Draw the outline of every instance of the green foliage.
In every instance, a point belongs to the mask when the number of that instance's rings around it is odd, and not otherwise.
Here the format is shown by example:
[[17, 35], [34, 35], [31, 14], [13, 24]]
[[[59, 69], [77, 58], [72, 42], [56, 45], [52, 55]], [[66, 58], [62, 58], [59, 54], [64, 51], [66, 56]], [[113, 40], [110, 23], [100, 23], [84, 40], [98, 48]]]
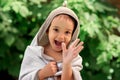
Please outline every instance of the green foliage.
[[[120, 77], [120, 73], [119, 75], [120, 69], [120, 40], [119, 33], [116, 34], [116, 31], [120, 33], [120, 19], [117, 18], [116, 13], [117, 9], [114, 8], [110, 5], [104, 2], [101, 2], [104, 0], [68, 0], [68, 7], [75, 11], [77, 14], [80, 20], [81, 26], [80, 24], [81, 31], [79, 37], [83, 42], [84, 40], [84, 49], [80, 54], [83, 58], [83, 65], [84, 67], [81, 73], [83, 80], [118, 80]], [[6, 70], [10, 73], [9, 74], [13, 76], [18, 77], [19, 72], [21, 63], [22, 58], [23, 60], [24, 51], [27, 45], [29, 45], [34, 36], [46, 18], [49, 12], [55, 8], [62, 5], [63, 0], [1, 0], [0, 3], [0, 55], [0, 64], [1, 62], [0, 70]]]
[[81, 32], [79, 36], [81, 40], [82, 40], [85, 42], [85, 46], [84, 51], [79, 55], [82, 55], [83, 59], [84, 63], [83, 61], [84, 68], [83, 72], [84, 80], [105, 80], [118, 80], [119, 77], [120, 79], [120, 75], [118, 72], [120, 68], [120, 64], [119, 60], [120, 56], [120, 45], [119, 47], [120, 42], [120, 38], [117, 33], [116, 35], [114, 29], [115, 27], [118, 31], [120, 27], [120, 20], [115, 16], [117, 10], [111, 7], [107, 4], [98, 0], [91, 0], [93, 1], [85, 0], [76, 0], [74, 1], [69, 2], [69, 6], [77, 13], [80, 19], [81, 23]]

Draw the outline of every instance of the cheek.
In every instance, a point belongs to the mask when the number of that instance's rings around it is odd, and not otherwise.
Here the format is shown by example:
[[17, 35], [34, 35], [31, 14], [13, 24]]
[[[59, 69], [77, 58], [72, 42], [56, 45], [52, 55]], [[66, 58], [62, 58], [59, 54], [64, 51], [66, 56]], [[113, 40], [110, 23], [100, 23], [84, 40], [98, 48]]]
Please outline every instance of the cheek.
[[66, 38], [68, 39], [66, 40], [67, 42], [67, 44], [69, 44], [71, 40], [71, 36]]
[[48, 35], [50, 40], [54, 38], [55, 36], [56, 35], [52, 32], [48, 32], [50, 33]]

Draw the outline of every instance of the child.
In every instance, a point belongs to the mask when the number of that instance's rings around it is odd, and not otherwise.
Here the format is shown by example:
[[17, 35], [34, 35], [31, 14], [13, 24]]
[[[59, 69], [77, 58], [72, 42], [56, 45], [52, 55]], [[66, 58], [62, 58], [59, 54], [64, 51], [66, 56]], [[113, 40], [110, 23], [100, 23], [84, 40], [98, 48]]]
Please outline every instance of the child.
[[32, 42], [26, 49], [24, 57], [22, 62], [21, 67], [19, 78], [19, 80], [82, 80], [81, 76], [79, 71], [82, 69], [82, 59], [79, 55], [79, 53], [83, 48], [83, 42], [80, 42], [79, 38], [78, 40], [77, 38], [79, 34], [79, 23], [78, 18], [74, 12], [70, 9], [66, 7], [59, 7], [51, 12], [46, 20], [43, 24], [38, 32], [34, 38]]

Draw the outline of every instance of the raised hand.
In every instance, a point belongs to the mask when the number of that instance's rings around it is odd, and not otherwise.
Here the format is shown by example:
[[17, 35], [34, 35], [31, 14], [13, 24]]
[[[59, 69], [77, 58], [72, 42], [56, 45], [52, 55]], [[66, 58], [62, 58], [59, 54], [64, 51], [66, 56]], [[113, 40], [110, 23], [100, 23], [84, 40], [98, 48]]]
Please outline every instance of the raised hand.
[[72, 60], [79, 55], [79, 53], [83, 48], [83, 42], [79, 42], [81, 41], [78, 39], [76, 39], [68, 48], [67, 50], [66, 45], [65, 43], [62, 43], [62, 47], [63, 53], [62, 51], [63, 57], [63, 62], [67, 64], [71, 63]]

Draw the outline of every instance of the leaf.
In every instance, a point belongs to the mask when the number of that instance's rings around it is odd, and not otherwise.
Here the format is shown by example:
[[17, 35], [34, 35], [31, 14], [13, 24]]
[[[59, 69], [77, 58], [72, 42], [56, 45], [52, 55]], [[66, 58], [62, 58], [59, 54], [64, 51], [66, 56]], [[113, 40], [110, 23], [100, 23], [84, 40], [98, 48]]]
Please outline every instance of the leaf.
[[96, 2], [94, 4], [95, 9], [100, 12], [104, 13], [106, 11], [113, 11], [113, 12], [117, 10], [111, 7], [109, 7], [103, 4]]
[[10, 10], [10, 6], [13, 1], [14, 0], [1, 0], [0, 4], [1, 3], [0, 5], [4, 8], [2, 8], [4, 12], [5, 11], [9, 11]]
[[100, 54], [97, 58], [97, 64], [100, 64], [108, 62], [107, 61], [107, 57], [106, 52], [102, 52], [102, 54]]
[[30, 36], [34, 36], [37, 32], [39, 29], [40, 28], [36, 27], [29, 33]]
[[[22, 2], [16, 1], [11, 4], [13, 10], [17, 13], [18, 13], [20, 8], [22, 4]], [[17, 6], [16, 7], [16, 5], [17, 5]]]
[[90, 24], [86, 24], [83, 26], [84, 28], [83, 27], [84, 31], [88, 33], [90, 37], [93, 37], [94, 35], [94, 33], [92, 29], [91, 28]]
[[[19, 14], [23, 17], [28, 17], [26, 16], [30, 15], [30, 13], [27, 7], [25, 6], [24, 6], [23, 2], [17, 1], [16, 1], [12, 3], [11, 6], [13, 10], [17, 13], [21, 13]], [[17, 6], [16, 7], [16, 5], [17, 5]]]
[[6, 48], [7, 48], [5, 44], [2, 40], [1, 38], [0, 45], [1, 43], [0, 50], [0, 58], [3, 57], [1, 58], [5, 57]]
[[[8, 59], [6, 59], [6, 63], [9, 75], [10, 74], [12, 75], [10, 76], [17, 77], [19, 75], [20, 65], [21, 64], [17, 64], [20, 62], [19, 53], [18, 55], [15, 51], [14, 53], [12, 53], [11, 57], [10, 55]], [[13, 67], [14, 65], [14, 69]]]
[[[13, 66], [11, 67], [9, 67], [8, 72], [11, 76], [19, 76], [19, 71], [20, 73], [19, 69], [20, 71], [20, 65], [16, 64], [10, 66]], [[14, 65], [16, 67], [13, 68]]]
[[87, 34], [88, 33], [82, 30], [84, 29], [81, 28], [79, 36], [80, 40], [83, 41], [86, 39]]
[[93, 11], [94, 13], [95, 9], [93, 5], [92, 1], [90, 1], [84, 0], [85, 3], [88, 9]]
[[107, 65], [102, 68], [105, 73], [109, 73], [110, 67], [111, 66]]
[[48, 0], [30, 0], [30, 2], [36, 4], [40, 4], [42, 2], [46, 2]]
[[28, 9], [24, 6], [20, 6], [22, 7], [20, 8], [19, 13], [20, 13], [22, 17], [28, 17], [26, 16], [30, 15], [30, 13]]
[[20, 39], [18, 37], [15, 43], [16, 48], [21, 51], [23, 51], [25, 48], [25, 40], [24, 39]]
[[12, 46], [13, 42], [14, 44], [15, 38], [13, 35], [10, 34], [5, 37], [5, 41], [8, 46]]
[[40, 4], [40, 0], [30, 0], [32, 4], [33, 3], [36, 4]]
[[118, 63], [120, 63], [120, 56], [117, 60]]
[[111, 55], [115, 57], [119, 57], [119, 54], [116, 52], [118, 51], [113, 48], [114, 49], [110, 50]]
[[104, 51], [107, 46], [107, 42], [101, 41], [103, 42], [100, 42], [97, 48], [98, 49], [102, 51], [103, 49]]

